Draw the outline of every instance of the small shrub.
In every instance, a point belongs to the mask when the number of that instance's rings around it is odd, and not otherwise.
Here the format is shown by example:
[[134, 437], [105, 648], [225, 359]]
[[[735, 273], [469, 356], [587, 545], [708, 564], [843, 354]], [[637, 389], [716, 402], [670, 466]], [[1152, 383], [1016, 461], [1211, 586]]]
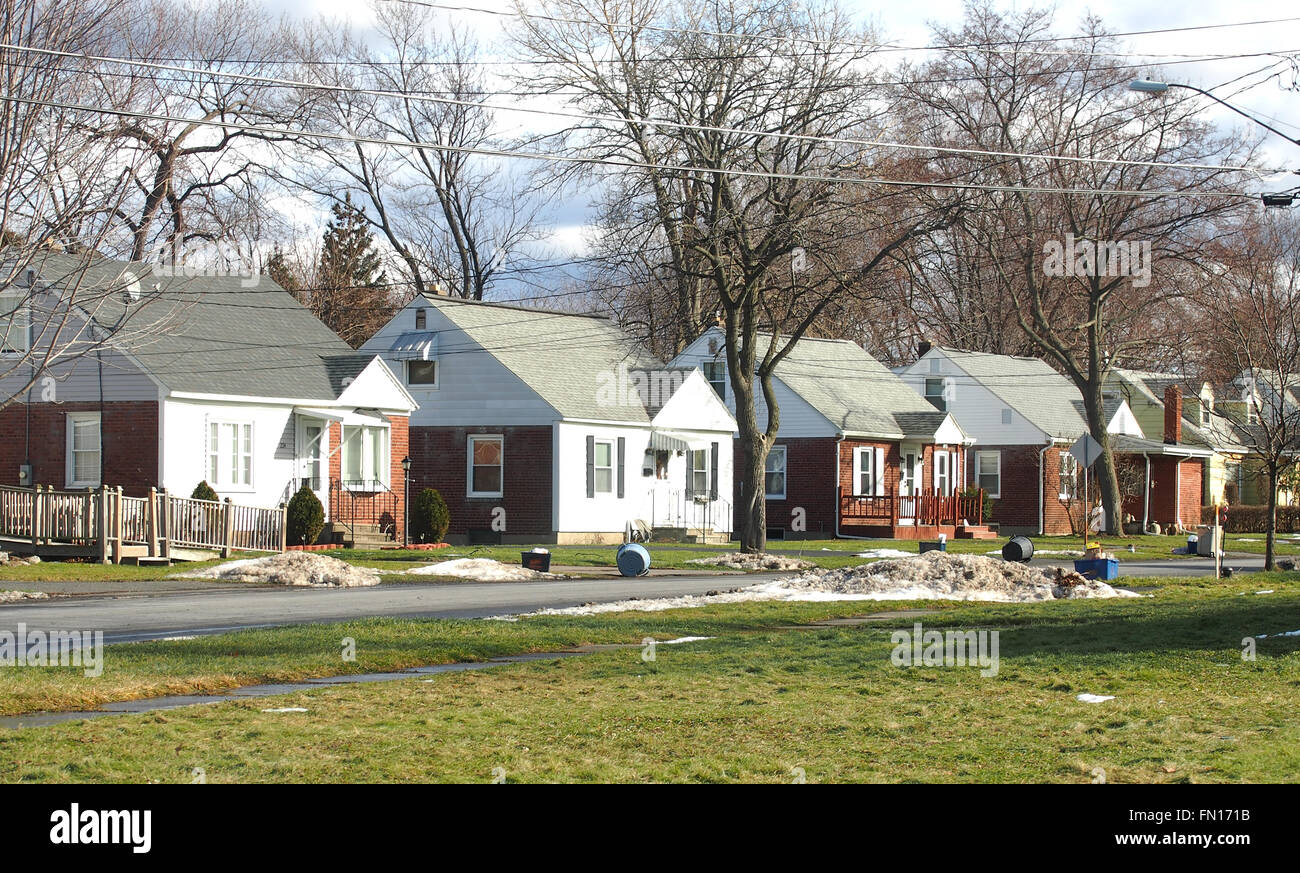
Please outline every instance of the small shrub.
[[444, 500], [436, 489], [428, 488], [422, 491], [413, 502], [410, 515], [411, 539], [417, 542], [428, 542], [433, 543], [442, 542], [450, 526], [450, 512]]
[[320, 500], [310, 488], [304, 484], [288, 503], [286, 514], [287, 542], [296, 545], [313, 545], [318, 539], [324, 526], [324, 511]]
[[213, 488], [204, 480], [199, 483], [194, 489], [191, 495], [191, 499], [213, 501], [218, 501], [219, 497]]

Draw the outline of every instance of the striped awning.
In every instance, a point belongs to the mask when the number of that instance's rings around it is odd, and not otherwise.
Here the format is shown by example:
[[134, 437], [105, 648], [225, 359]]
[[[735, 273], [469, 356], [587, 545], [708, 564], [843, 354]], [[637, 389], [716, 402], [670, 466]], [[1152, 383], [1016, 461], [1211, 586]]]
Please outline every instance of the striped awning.
[[390, 348], [389, 357], [401, 360], [430, 360], [435, 346], [436, 338], [434, 332], [424, 331], [404, 332], [396, 338]]
[[679, 451], [684, 452], [689, 450], [689, 445], [686, 440], [679, 435], [664, 431], [651, 431], [648, 449], [658, 451]]

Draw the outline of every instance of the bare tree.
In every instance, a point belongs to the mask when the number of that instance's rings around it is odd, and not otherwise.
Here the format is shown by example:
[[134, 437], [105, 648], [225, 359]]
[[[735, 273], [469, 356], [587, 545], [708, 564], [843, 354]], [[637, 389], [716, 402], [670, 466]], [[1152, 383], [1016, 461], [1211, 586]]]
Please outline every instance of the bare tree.
[[1183, 337], [1168, 308], [1189, 293], [1188, 269], [1220, 221], [1247, 201], [1238, 193], [1246, 176], [1224, 166], [1246, 162], [1251, 155], [1238, 139], [1215, 136], [1188, 101], [1142, 101], [1125, 92], [1133, 72], [1106, 54], [1114, 45], [1095, 20], [1086, 21], [1079, 39], [1052, 41], [1050, 13], [1035, 10], [1004, 16], [986, 5], [970, 8], [964, 27], [936, 33], [944, 54], [924, 66], [903, 91], [918, 115], [915, 126], [925, 144], [978, 150], [983, 153], [948, 154], [937, 162], [983, 188], [971, 207], [980, 217], [958, 227], [979, 267], [961, 280], [978, 277], [1009, 302], [1010, 321], [1081, 391], [1088, 429], [1104, 450], [1097, 471], [1108, 533], [1120, 531], [1121, 497], [1102, 396], [1111, 366], [1165, 343], [1172, 349]]
[[1206, 253], [1203, 291], [1196, 296], [1204, 310], [1191, 337], [1201, 352], [1209, 375], [1235, 392], [1216, 407], [1215, 413], [1226, 418], [1239, 442], [1260, 465], [1267, 494], [1265, 569], [1274, 569], [1279, 489], [1300, 458], [1300, 222], [1290, 214], [1255, 216]]
[[[838, 302], [866, 287], [871, 277], [911, 240], [946, 221], [948, 204], [860, 181], [869, 174], [914, 179], [923, 169], [870, 154], [841, 140], [873, 132], [879, 109], [872, 102], [869, 39], [834, 5], [800, 2], [778, 6], [757, 2], [608, 2], [595, 8], [579, 0], [553, 0], [539, 9], [546, 16], [523, 16], [514, 36], [532, 60], [546, 63], [529, 74], [534, 88], [580, 94], [571, 101], [594, 117], [564, 132], [565, 140], [582, 155], [618, 165], [592, 177], [606, 201], [604, 230], [623, 247], [658, 253], [631, 273], [634, 280], [660, 284], [656, 302], [673, 301], [665, 316], [676, 319], [683, 340], [721, 314], [739, 434], [737, 532], [744, 550], [764, 550], [766, 531], [764, 474], [767, 456], [780, 426], [780, 411], [773, 389], [773, 372], [794, 346]], [[767, 421], [759, 423], [756, 411], [759, 393], [767, 407]]]
[[397, 147], [360, 143], [310, 144], [309, 162], [289, 182], [339, 204], [348, 196], [364, 207], [369, 220], [398, 258], [400, 270], [418, 294], [445, 288], [464, 298], [482, 299], [506, 268], [541, 236], [540, 216], [545, 204], [516, 163], [483, 152], [512, 148], [495, 132], [495, 115], [483, 98], [489, 87], [478, 61], [479, 47], [463, 30], [441, 28], [429, 10], [407, 4], [375, 3], [377, 47], [338, 24], [324, 22], [306, 26], [295, 36], [295, 51], [303, 77], [332, 87], [303, 95], [317, 126], [401, 144]]

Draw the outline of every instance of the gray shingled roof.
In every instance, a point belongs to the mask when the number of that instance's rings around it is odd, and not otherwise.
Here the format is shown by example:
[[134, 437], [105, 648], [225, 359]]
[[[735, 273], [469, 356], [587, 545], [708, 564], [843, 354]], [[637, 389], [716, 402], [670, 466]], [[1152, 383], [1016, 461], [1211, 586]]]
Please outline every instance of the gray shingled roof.
[[[1221, 416], [1212, 415], [1208, 427], [1184, 414], [1182, 430], [1184, 442], [1224, 450], [1239, 449], [1241, 437], [1235, 432], [1232, 424]], [[1171, 384], [1182, 388], [1187, 381], [1175, 374], [1115, 368], [1113, 372], [1117, 378], [1136, 388], [1146, 401], [1164, 409], [1164, 392]]]
[[567, 313], [426, 295], [425, 300], [459, 327], [472, 342], [467, 348], [454, 341], [440, 343], [438, 355], [480, 347], [494, 356], [564, 418], [643, 422], [649, 422], [654, 412], [639, 403], [606, 402], [621, 366], [629, 371], [646, 370], [669, 372], [664, 363], [636, 349], [634, 342], [607, 316]]
[[[76, 289], [81, 304], [100, 328], [116, 333], [114, 344], [129, 353], [170, 391], [316, 400], [336, 400], [346, 378], [358, 375], [371, 358], [356, 352], [267, 276], [167, 276], [148, 265], [116, 261], [96, 256], [54, 254], [41, 257], [35, 264], [41, 283]], [[125, 299], [125, 270], [139, 278], [139, 299], [128, 303]]]
[[[947, 417], [858, 345], [848, 340], [805, 338], [801, 339], [775, 369], [775, 376], [846, 435], [889, 439], [931, 436]], [[756, 353], [760, 358], [766, 351], [766, 340], [761, 338]]]
[[1073, 439], [1087, 431], [1087, 425], [1076, 404], [1082, 401], [1075, 385], [1040, 359], [966, 351], [944, 348], [942, 352], [965, 372], [1032, 424], [1051, 437]]

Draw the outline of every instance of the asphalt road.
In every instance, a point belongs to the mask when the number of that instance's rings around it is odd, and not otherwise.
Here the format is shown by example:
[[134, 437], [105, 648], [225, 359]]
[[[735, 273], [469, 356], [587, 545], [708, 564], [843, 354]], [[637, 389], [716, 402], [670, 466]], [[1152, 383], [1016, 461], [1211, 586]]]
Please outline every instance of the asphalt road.
[[[240, 629], [320, 622], [336, 622], [365, 617], [472, 618], [575, 606], [590, 602], [700, 594], [753, 584], [782, 574], [755, 574], [747, 576], [688, 575], [626, 579], [593, 579], [524, 583], [401, 583], [370, 588], [328, 589], [232, 588], [118, 596], [80, 596], [40, 602], [21, 602], [0, 606], [0, 631], [15, 632], [20, 622], [30, 630], [103, 630], [106, 643], [138, 641], [173, 636], [221, 633]], [[1121, 577], [1211, 574], [1211, 560], [1121, 561]], [[1262, 558], [1226, 558], [1225, 565], [1241, 570], [1262, 568]], [[1068, 566], [1067, 562], [1043, 561], [1034, 564]]]

